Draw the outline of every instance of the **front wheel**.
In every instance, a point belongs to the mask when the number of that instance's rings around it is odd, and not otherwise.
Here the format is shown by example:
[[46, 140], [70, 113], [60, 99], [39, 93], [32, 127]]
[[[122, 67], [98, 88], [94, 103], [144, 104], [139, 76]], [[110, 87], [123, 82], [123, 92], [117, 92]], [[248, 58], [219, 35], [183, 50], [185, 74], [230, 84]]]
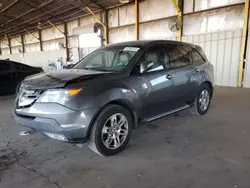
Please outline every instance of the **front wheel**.
[[90, 136], [88, 141], [88, 145], [91, 150], [100, 155], [109, 156], [117, 154], [125, 148], [129, 141], [132, 133], [132, 117], [130, 112], [125, 108], [121, 106], [117, 105], [108, 105], [101, 111], [95, 120], [91, 129]]
[[195, 115], [204, 115], [208, 110], [210, 106], [211, 98], [211, 94], [212, 92], [210, 88], [207, 84], [203, 84], [200, 88], [199, 92], [198, 92], [192, 107], [190, 108], [190, 112]]

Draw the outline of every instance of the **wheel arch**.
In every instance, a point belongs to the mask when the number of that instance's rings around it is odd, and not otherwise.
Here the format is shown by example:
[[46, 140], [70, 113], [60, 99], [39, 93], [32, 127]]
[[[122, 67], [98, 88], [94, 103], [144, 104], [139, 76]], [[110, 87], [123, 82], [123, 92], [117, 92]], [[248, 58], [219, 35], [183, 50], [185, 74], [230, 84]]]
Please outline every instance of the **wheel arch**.
[[211, 93], [211, 99], [213, 96], [213, 91], [214, 89], [212, 83], [209, 81], [205, 81], [203, 84], [207, 85], [210, 89]]
[[131, 114], [133, 121], [133, 126], [132, 124], [133, 129], [137, 128], [138, 127], [138, 123], [139, 119], [138, 115], [135, 109], [132, 104], [128, 101], [127, 101], [124, 99], [118, 99], [110, 101], [97, 111], [97, 112], [92, 119], [89, 126], [87, 133], [87, 138], [89, 138], [91, 129], [92, 129], [93, 125], [94, 122], [102, 110], [107, 106], [113, 104], [119, 105], [127, 109]]

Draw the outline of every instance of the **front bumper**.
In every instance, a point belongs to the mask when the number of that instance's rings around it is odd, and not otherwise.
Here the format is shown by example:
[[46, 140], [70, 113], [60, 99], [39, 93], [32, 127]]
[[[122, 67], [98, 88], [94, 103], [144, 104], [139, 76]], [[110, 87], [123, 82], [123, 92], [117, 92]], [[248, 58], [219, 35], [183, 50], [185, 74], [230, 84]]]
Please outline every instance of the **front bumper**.
[[17, 123], [24, 126], [29, 128], [37, 132], [57, 134], [66, 137], [66, 141], [72, 143], [81, 143], [86, 142], [91, 121], [93, 117], [94, 111], [90, 109], [79, 111], [75, 111], [59, 104], [53, 103], [34, 103], [31, 107], [19, 109], [15, 108], [14, 111], [14, 116]]

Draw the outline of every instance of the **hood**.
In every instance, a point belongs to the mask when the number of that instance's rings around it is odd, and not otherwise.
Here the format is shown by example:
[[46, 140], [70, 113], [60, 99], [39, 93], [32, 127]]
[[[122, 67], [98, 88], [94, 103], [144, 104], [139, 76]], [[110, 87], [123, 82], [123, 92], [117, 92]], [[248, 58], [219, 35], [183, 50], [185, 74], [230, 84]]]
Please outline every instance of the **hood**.
[[104, 72], [87, 70], [73, 69], [68, 69], [64, 70], [58, 71], [53, 71], [45, 73], [42, 73], [27, 77], [23, 82], [26, 89], [44, 89], [57, 88], [61, 88], [67, 85], [67, 84], [86, 80], [92, 79], [103, 76], [108, 74], [112, 74], [109, 72]]

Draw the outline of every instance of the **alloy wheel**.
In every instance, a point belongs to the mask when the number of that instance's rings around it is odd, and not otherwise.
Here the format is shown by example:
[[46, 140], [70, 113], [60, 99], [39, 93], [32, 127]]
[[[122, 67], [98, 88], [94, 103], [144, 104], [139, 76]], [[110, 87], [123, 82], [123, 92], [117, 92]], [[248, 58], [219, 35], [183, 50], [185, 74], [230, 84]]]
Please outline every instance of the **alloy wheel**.
[[201, 92], [199, 99], [199, 104], [200, 108], [202, 111], [206, 111], [207, 110], [209, 105], [210, 99], [209, 91], [205, 89]]
[[126, 117], [123, 114], [117, 113], [113, 115], [105, 122], [105, 123], [102, 129], [102, 141], [106, 148], [107, 147], [109, 149], [116, 149], [120, 147], [124, 142], [125, 141], [128, 134], [128, 121]]

